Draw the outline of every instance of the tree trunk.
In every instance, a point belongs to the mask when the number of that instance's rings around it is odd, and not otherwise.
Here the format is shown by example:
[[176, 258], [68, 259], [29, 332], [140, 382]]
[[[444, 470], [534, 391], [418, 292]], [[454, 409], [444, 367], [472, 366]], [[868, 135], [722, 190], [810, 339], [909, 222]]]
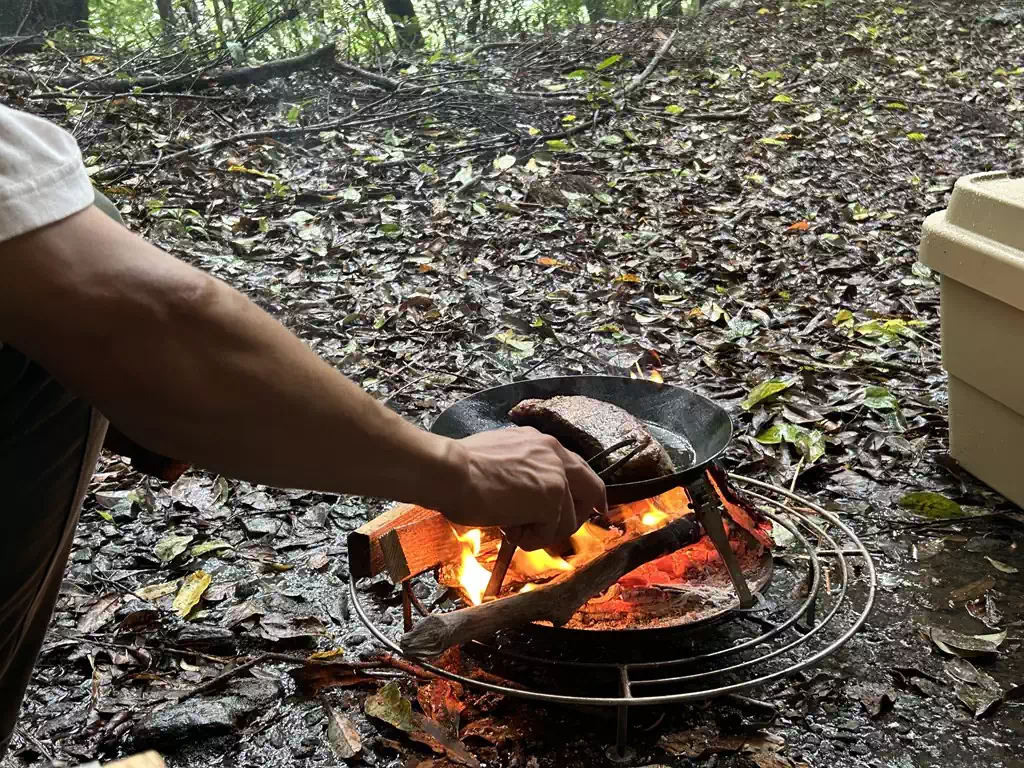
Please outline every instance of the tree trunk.
[[156, 0], [157, 8], [162, 25], [162, 31], [165, 38], [170, 37], [173, 31], [174, 25], [174, 10], [172, 0]]
[[584, 4], [587, 10], [590, 23], [599, 21], [606, 18], [605, 0], [585, 0]]
[[0, 0], [0, 35], [31, 35], [46, 30], [64, 27], [84, 27], [88, 19], [88, 0]]
[[387, 14], [391, 18], [400, 47], [415, 49], [422, 48], [424, 41], [412, 0], [383, 0], [384, 7]]
[[467, 34], [472, 37], [478, 34], [481, 23], [481, 0], [470, 0], [470, 12], [467, 24]]

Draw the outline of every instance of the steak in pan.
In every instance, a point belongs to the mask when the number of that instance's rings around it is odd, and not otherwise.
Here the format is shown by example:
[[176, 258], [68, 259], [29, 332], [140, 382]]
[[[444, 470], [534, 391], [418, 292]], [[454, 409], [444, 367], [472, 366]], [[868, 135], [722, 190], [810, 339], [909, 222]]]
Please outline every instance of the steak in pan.
[[[509, 417], [516, 425], [532, 427], [556, 438], [568, 449], [588, 459], [626, 439], [635, 438], [645, 447], [627, 462], [603, 478], [609, 483], [627, 483], [648, 480], [672, 474], [675, 470], [668, 453], [640, 421], [621, 408], [606, 402], [583, 396], [557, 396], [547, 399], [525, 399], [509, 410]], [[598, 472], [610, 466], [633, 449], [627, 447], [601, 459], [594, 468]]]

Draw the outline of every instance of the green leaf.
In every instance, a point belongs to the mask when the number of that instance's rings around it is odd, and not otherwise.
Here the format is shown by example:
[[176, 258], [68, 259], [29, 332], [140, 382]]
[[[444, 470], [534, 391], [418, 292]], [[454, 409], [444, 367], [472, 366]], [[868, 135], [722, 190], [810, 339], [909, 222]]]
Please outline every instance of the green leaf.
[[609, 134], [601, 137], [600, 141], [604, 144], [613, 146], [622, 144], [624, 140], [622, 137], [616, 134]]
[[869, 408], [876, 410], [895, 410], [899, 409], [899, 404], [895, 397], [884, 387], [874, 386], [869, 386], [864, 389], [862, 403]]
[[849, 310], [843, 309], [837, 313], [833, 320], [833, 325], [837, 327], [852, 325], [854, 318], [853, 313]]
[[474, 174], [473, 173], [472, 163], [467, 163], [466, 165], [462, 166], [453, 179], [453, 182], [460, 184], [464, 184], [472, 179]]
[[506, 170], [516, 164], [516, 156], [507, 154], [494, 159], [493, 164], [494, 168], [500, 171]]
[[342, 196], [344, 200], [351, 202], [359, 202], [361, 199], [361, 194], [358, 189], [351, 186], [349, 186], [345, 191]]
[[754, 387], [742, 402], [741, 407], [745, 410], [750, 410], [759, 403], [791, 387], [794, 383], [794, 379], [772, 379], [763, 382]]
[[913, 142], [921, 142], [925, 141], [927, 137], [925, 134], [918, 132], [912, 132], [907, 134], [907, 139]]
[[920, 491], [907, 494], [900, 499], [899, 505], [920, 516], [936, 519], [953, 519], [965, 516], [961, 506], [956, 502], [940, 494], [928, 491]]
[[613, 201], [612, 197], [608, 193], [602, 192], [597, 192], [592, 196], [602, 203], [606, 205], [611, 205]]
[[758, 140], [758, 144], [759, 143], [772, 146], [785, 146], [785, 142], [779, 139], [771, 137], [766, 137]]
[[102, 509], [98, 509], [97, 511], [100, 517], [108, 522], [114, 523], [114, 519], [112, 515], [107, 511]]
[[758, 435], [756, 439], [763, 444], [778, 444], [785, 442], [792, 444], [802, 456], [807, 465], [812, 464], [824, 455], [826, 448], [824, 436], [819, 430], [812, 430], [784, 421], [778, 421]]
[[195, 536], [189, 535], [179, 536], [171, 535], [159, 541], [154, 547], [154, 551], [158, 559], [162, 562], [169, 562], [184, 552], [188, 546], [193, 540]]
[[668, 114], [678, 114], [683, 112], [684, 110], [682, 107], [676, 104], [671, 104], [666, 106], [664, 111]]
[[890, 102], [886, 104], [886, 109], [893, 110], [906, 111], [910, 108], [905, 104], [901, 102]]
[[301, 114], [301, 108], [297, 105], [293, 105], [287, 112], [286, 118], [289, 122], [293, 123], [297, 122]]
[[991, 565], [1001, 572], [1009, 574], [1015, 574], [1019, 572], [1019, 569], [1015, 567], [987, 556], [984, 558], [989, 561]]
[[584, 69], [577, 69], [563, 76], [569, 79], [585, 79], [590, 76], [590, 72]]
[[569, 150], [570, 146], [565, 140], [561, 139], [555, 139], [546, 141], [546, 145], [552, 150], [561, 151]]
[[432, 175], [436, 174], [436, 169], [426, 163], [422, 163], [416, 168], [420, 173], [426, 175]]
[[782, 72], [775, 70], [763, 72], [753, 72], [757, 77], [762, 80], [774, 83], [783, 78], [783, 74]]
[[795, 442], [798, 436], [798, 427], [788, 422], [781, 421], [775, 423], [763, 431], [755, 438], [760, 442], [764, 444], [779, 444], [783, 442]]
[[595, 71], [601, 71], [612, 66], [622, 59], [622, 54], [615, 54], [610, 56], [601, 62], [595, 67]]
[[212, 577], [204, 571], [199, 570], [186, 577], [172, 604], [174, 609], [180, 617], [185, 618], [198, 603], [205, 591], [212, 581]]
[[411, 702], [402, 696], [397, 682], [392, 681], [381, 688], [378, 692], [367, 697], [364, 706], [364, 710], [368, 716], [381, 720], [404, 732], [413, 732], [415, 728]]
[[803, 455], [806, 465], [812, 464], [824, 455], [826, 449], [824, 435], [818, 430], [808, 430], [800, 427], [800, 433], [794, 443], [798, 450]]
[[195, 546], [190, 550], [190, 556], [197, 557], [210, 553], [226, 549], [232, 549], [232, 545], [225, 541], [221, 540], [212, 540]]
[[786, 104], [795, 102], [791, 96], [781, 93], [774, 96], [772, 100], [773, 103], [782, 103]]
[[177, 590], [178, 580], [153, 584], [140, 588], [133, 593], [139, 597], [146, 600], [152, 601], [173, 593]]
[[382, 222], [379, 226], [381, 232], [386, 233], [396, 233], [400, 231], [400, 227], [399, 224], [392, 222]]
[[481, 215], [485, 215], [489, 212], [486, 207], [483, 203], [479, 202], [474, 202], [472, 205], [473, 210], [477, 213]]

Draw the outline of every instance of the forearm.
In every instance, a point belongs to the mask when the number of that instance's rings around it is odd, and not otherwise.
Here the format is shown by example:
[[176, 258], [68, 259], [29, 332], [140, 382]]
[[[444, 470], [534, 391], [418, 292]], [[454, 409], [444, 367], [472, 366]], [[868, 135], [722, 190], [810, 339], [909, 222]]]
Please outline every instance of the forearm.
[[[123, 431], [145, 447], [235, 476], [273, 485], [382, 496], [442, 507], [458, 486], [455, 444], [415, 428], [378, 403], [315, 356], [303, 343], [233, 289], [179, 262], [89, 211], [33, 236], [30, 255], [41, 262], [36, 273], [20, 264], [19, 277], [26, 281], [24, 297], [62, 308], [36, 318], [29, 307], [0, 310], [0, 336], [20, 347], [103, 411]], [[55, 286], [51, 270], [66, 276]]]

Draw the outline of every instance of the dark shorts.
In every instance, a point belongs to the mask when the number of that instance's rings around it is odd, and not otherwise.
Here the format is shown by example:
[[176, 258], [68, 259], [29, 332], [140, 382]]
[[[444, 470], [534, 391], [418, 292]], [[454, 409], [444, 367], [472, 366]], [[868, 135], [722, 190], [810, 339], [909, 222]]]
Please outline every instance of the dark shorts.
[[[20, 707], [57, 600], [80, 511], [106, 431], [107, 421], [91, 407], [67, 391], [42, 368], [6, 344], [0, 348], [0, 507], [3, 511], [4, 530], [0, 540], [0, 758], [4, 754], [15, 727]], [[120, 222], [115, 208], [102, 196], [97, 197], [97, 206]]]

